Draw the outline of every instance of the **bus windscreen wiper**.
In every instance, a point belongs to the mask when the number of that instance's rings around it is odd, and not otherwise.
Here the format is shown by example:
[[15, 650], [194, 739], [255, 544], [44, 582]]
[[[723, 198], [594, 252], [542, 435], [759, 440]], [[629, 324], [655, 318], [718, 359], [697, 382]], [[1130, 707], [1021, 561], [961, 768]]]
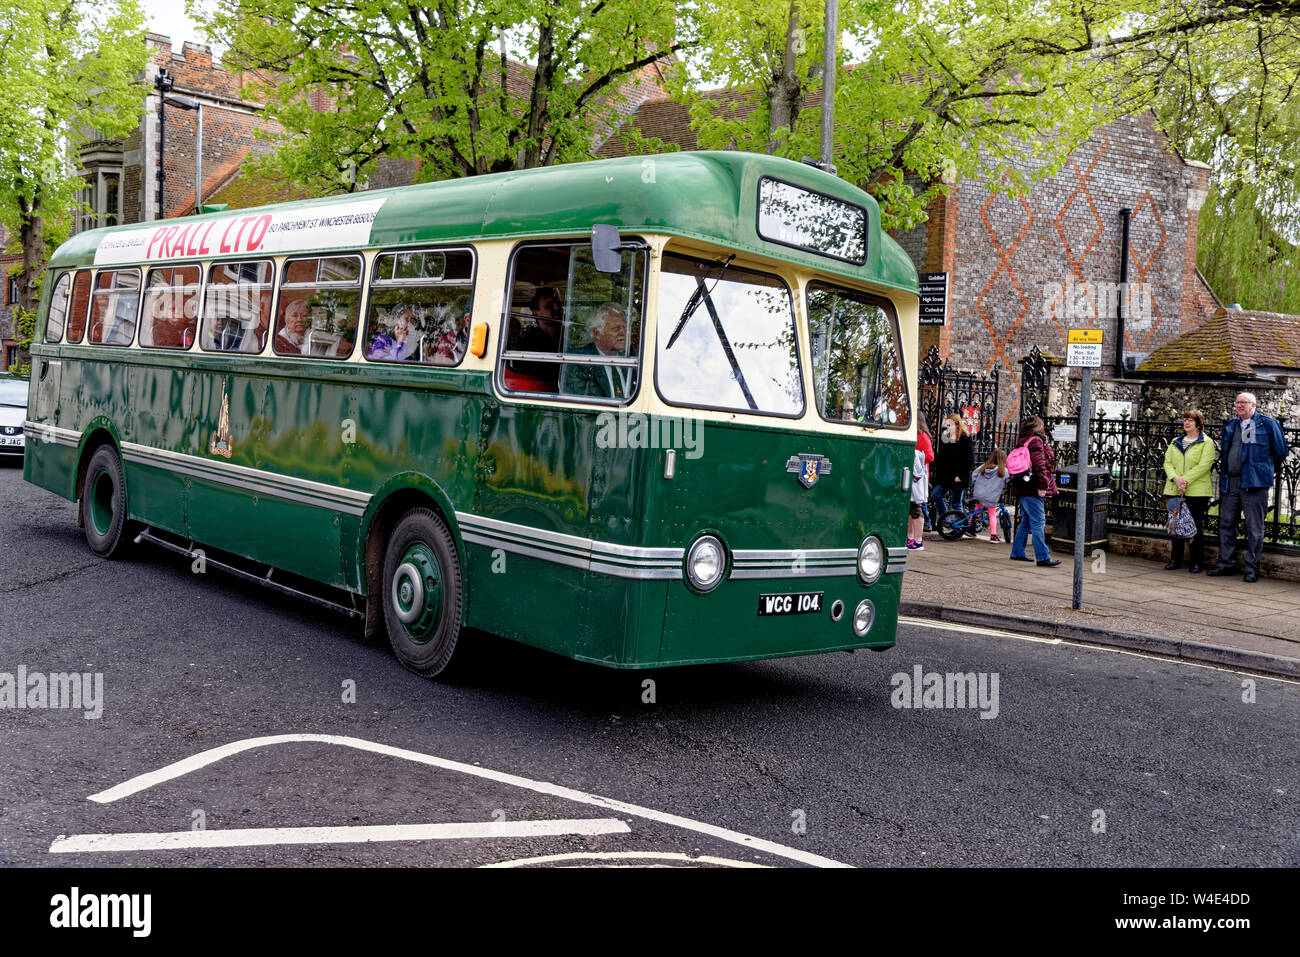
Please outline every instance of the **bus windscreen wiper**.
[[[703, 280], [697, 277], [697, 287], [688, 299], [672, 334], [665, 347], [665, 351], [671, 348], [682, 332], [686, 323], [711, 290], [705, 290]], [[714, 281], [714, 287], [719, 282], [726, 270], [735, 258], [734, 253], [722, 263], [718, 274]]]

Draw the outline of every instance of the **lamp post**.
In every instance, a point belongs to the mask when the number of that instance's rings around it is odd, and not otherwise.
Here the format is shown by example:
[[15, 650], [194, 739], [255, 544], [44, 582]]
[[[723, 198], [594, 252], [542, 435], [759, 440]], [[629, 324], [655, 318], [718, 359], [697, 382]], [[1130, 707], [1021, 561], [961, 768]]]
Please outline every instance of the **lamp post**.
[[170, 105], [186, 110], [195, 110], [197, 115], [195, 174], [195, 207], [197, 212], [202, 206], [202, 136], [203, 130], [202, 105], [195, 100], [178, 95], [170, 95], [174, 85], [174, 79], [166, 69], [160, 69], [154, 84], [160, 95], [159, 110], [160, 123], [159, 134], [158, 214], [156, 218], [165, 218], [165, 106]]
[[836, 169], [833, 162], [834, 150], [834, 103], [836, 72], [838, 57], [838, 0], [826, 0], [825, 9], [823, 74], [823, 97], [821, 117], [820, 148], [820, 165], [822, 169], [834, 173]]

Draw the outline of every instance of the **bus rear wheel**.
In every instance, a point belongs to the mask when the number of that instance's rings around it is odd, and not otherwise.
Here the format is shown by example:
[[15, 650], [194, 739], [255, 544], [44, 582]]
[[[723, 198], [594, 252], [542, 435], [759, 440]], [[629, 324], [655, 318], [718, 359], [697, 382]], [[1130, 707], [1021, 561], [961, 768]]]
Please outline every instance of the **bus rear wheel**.
[[88, 463], [81, 492], [81, 506], [85, 537], [92, 551], [106, 559], [121, 557], [130, 542], [127, 527], [125, 477], [119, 455], [111, 445], [103, 445], [93, 453]]
[[393, 651], [400, 662], [411, 671], [426, 677], [441, 675], [450, 667], [457, 648], [462, 610], [462, 578], [453, 540], [445, 524], [432, 510], [421, 508], [407, 512], [392, 531], [385, 553], [382, 596], [386, 626]]

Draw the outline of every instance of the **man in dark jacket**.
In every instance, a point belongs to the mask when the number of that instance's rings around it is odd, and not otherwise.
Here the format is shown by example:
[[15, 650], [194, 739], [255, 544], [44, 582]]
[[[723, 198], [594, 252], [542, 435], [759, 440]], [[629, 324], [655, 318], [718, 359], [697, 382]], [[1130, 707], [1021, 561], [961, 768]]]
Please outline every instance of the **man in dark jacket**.
[[1224, 426], [1220, 467], [1219, 555], [1218, 566], [1206, 574], [1218, 576], [1233, 571], [1237, 540], [1237, 523], [1244, 512], [1246, 528], [1245, 582], [1257, 582], [1263, 542], [1264, 523], [1269, 491], [1274, 486], [1275, 467], [1289, 452], [1281, 427], [1275, 419], [1257, 412], [1255, 395], [1241, 392], [1235, 399], [1236, 416], [1228, 420]]

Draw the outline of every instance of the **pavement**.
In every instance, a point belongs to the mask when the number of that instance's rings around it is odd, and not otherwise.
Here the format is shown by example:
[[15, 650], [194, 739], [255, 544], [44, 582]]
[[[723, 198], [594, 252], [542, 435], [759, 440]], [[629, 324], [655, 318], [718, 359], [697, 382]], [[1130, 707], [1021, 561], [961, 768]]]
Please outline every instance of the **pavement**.
[[1073, 554], [1053, 552], [1063, 563], [1053, 569], [1009, 560], [1009, 542], [991, 543], [986, 532], [951, 543], [926, 532], [923, 549], [910, 552], [903, 587], [901, 614], [1117, 647], [1300, 679], [1300, 583], [1265, 579], [1245, 584], [1240, 574], [1211, 578], [1182, 569], [1165, 571], [1161, 562], [1100, 552], [1085, 559], [1081, 609], [1072, 610]]

